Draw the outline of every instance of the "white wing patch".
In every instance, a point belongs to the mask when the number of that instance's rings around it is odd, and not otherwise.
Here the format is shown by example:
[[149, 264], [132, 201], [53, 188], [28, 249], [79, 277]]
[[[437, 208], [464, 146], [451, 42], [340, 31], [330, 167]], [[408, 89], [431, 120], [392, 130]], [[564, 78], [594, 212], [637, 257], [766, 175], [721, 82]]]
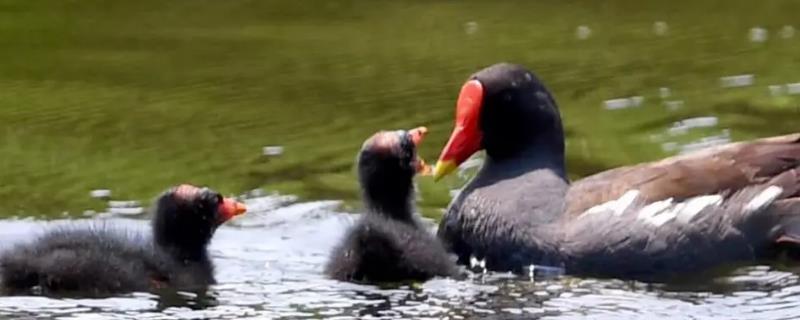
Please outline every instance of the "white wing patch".
[[670, 221], [675, 220], [680, 223], [686, 224], [692, 222], [696, 216], [709, 206], [717, 206], [722, 204], [723, 197], [719, 195], [704, 195], [690, 198], [682, 202], [674, 203], [672, 198], [653, 203], [641, 209], [638, 214], [637, 219], [644, 221], [653, 225], [659, 227]]
[[704, 209], [709, 206], [717, 206], [721, 204], [723, 199], [721, 195], [707, 195], [705, 196], [700, 196], [691, 198], [685, 202], [684, 201], [685, 206], [677, 213], [677, 220], [683, 223], [687, 223], [691, 222], [694, 218], [698, 214]]
[[671, 207], [673, 203], [673, 198], [668, 199], [652, 203], [646, 206], [640, 210], [637, 219], [643, 220], [647, 220], [652, 218], [662, 212], [663, 212]]
[[775, 186], [770, 186], [764, 190], [760, 193], [754, 197], [745, 205], [744, 210], [749, 213], [761, 210], [773, 202], [782, 194], [783, 190], [781, 187]]
[[[663, 200], [651, 203], [641, 208], [636, 214], [636, 219], [658, 227], [674, 220], [681, 223], [691, 223], [702, 212], [709, 207], [722, 205], [723, 197], [720, 195], [704, 195], [690, 198], [684, 201], [676, 203], [673, 198]], [[627, 192], [618, 199], [607, 202], [593, 207], [587, 210], [582, 216], [596, 214], [608, 214], [619, 217], [628, 210], [638, 197], [640, 193], [637, 189]]]
[[616, 205], [612, 209], [615, 216], [619, 216], [635, 201], [638, 196], [640, 192], [637, 190], [632, 190], [627, 192], [621, 197], [616, 201]]
[[612, 200], [596, 206], [590, 208], [583, 213], [581, 217], [588, 215], [594, 214], [611, 212], [614, 216], [618, 216], [622, 215], [625, 211], [636, 199], [640, 193], [637, 189], [628, 191], [619, 198], [615, 200]]
[[[659, 227], [665, 224], [666, 223], [671, 221], [676, 218], [676, 210], [671, 210], [664, 212], [655, 216], [648, 220], [646, 221], [653, 225], [657, 227]], [[677, 204], [676, 208], [680, 206], [682, 204]]]
[[640, 210], [638, 216], [637, 214], [637, 219], [650, 223], [657, 226], [660, 226], [676, 217], [675, 215], [670, 209], [673, 205], [673, 200], [674, 199], [670, 198], [662, 201], [655, 202], [646, 206]]

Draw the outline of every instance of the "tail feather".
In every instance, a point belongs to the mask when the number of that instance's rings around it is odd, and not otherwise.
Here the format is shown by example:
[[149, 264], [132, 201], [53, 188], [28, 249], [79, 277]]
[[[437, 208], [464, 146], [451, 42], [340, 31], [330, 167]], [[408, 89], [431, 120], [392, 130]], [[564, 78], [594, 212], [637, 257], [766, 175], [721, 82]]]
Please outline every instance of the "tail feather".
[[786, 171], [770, 180], [768, 185], [777, 186], [782, 188], [782, 193], [777, 201], [773, 202], [770, 207], [770, 211], [777, 217], [777, 225], [772, 236], [774, 248], [774, 252], [777, 254], [785, 253], [794, 260], [800, 259], [800, 168], [796, 168]]
[[14, 252], [5, 254], [0, 260], [0, 291], [4, 294], [12, 294], [25, 291], [39, 285], [40, 279], [37, 266], [31, 264], [31, 261], [21, 259], [18, 252]]
[[778, 199], [791, 199], [798, 196], [800, 193], [800, 168], [795, 168], [783, 172], [780, 174], [772, 178], [768, 183], [764, 184], [764, 186], [775, 186], [780, 187], [782, 191], [781, 195]]
[[790, 247], [800, 252], [800, 197], [794, 197], [777, 201], [772, 205], [771, 209], [778, 213], [779, 221], [779, 233], [776, 234], [775, 243], [781, 247]]

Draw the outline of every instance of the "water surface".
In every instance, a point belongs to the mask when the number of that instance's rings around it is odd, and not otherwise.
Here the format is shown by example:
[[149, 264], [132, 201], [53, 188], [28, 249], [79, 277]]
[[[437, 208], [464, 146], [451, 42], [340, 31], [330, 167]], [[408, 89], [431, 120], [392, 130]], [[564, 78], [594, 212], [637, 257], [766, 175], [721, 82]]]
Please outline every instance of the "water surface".
[[[430, 134], [419, 153], [432, 161], [449, 136], [457, 91], [471, 72], [500, 61], [520, 62], [535, 71], [553, 92], [564, 116], [569, 173], [574, 179], [612, 167], [656, 159], [722, 143], [797, 131], [800, 117], [799, 2], [791, 0], [559, 1], [391, 1], [335, 0], [318, 1], [248, 0], [204, 1], [0, 0], [0, 218], [0, 247], [28, 239], [51, 219], [110, 219], [139, 228], [147, 226], [140, 214], [155, 194], [171, 185], [189, 182], [213, 187], [228, 195], [259, 188], [300, 197], [251, 196], [252, 213], [220, 229], [212, 245], [220, 282], [205, 296], [136, 294], [106, 299], [51, 299], [40, 297], [0, 297], [0, 318], [121, 318], [144, 319], [227, 318], [371, 318], [740, 319], [792, 319], [800, 317], [798, 276], [794, 272], [761, 265], [668, 287], [629, 282], [562, 277], [553, 279], [478, 273], [464, 281], [439, 279], [411, 287], [381, 288], [328, 281], [320, 275], [327, 253], [359, 210], [353, 160], [361, 142], [377, 130], [429, 126]], [[461, 172], [437, 184], [426, 178], [418, 179], [420, 211], [434, 220], [480, 163], [479, 158], [467, 162]], [[112, 202], [107, 201], [90, 198], [92, 190], [110, 190]]]
[[[54, 299], [42, 297], [0, 297], [0, 316], [11, 319], [139, 319], [344, 319], [584, 319], [588, 317], [595, 319], [795, 319], [800, 316], [800, 280], [796, 274], [763, 266], [748, 267], [698, 283], [676, 287], [613, 280], [579, 279], [571, 277], [534, 278], [500, 273], [471, 273], [466, 280], [436, 279], [414, 285], [384, 288], [346, 283], [326, 279], [321, 273], [328, 252], [357, 216], [339, 211], [339, 201], [294, 202], [291, 197], [270, 196], [248, 200], [251, 213], [221, 228], [213, 240], [211, 251], [216, 264], [219, 284], [212, 287], [206, 295], [191, 293], [161, 296], [139, 293], [104, 299]], [[45, 222], [25, 221], [2, 221], [0, 225], [0, 242], [5, 246], [24, 239], [44, 226]], [[115, 222], [146, 230], [145, 220], [109, 217]]]

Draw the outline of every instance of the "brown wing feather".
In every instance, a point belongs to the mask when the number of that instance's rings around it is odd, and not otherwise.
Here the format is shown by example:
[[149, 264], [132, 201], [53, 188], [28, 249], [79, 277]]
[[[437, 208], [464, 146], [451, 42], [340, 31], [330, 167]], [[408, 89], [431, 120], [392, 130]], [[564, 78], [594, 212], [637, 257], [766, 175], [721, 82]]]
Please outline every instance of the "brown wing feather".
[[577, 181], [571, 186], [566, 198], [567, 204], [567, 215], [572, 216], [577, 215], [596, 205], [618, 198], [628, 190], [637, 189], [646, 202], [663, 200], [671, 197], [679, 200], [699, 195], [716, 193], [739, 189], [752, 184], [762, 183], [787, 170], [800, 166], [800, 133], [728, 144], [688, 154], [671, 157], [660, 161], [618, 168], [599, 173]]

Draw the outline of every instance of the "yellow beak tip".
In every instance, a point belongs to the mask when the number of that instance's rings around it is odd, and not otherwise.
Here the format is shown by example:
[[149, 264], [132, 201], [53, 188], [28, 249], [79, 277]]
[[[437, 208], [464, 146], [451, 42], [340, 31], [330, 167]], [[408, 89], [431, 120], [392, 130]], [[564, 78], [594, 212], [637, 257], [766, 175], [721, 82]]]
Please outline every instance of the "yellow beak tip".
[[440, 180], [440, 179], [454, 171], [458, 167], [454, 161], [444, 160], [446, 161], [439, 161], [437, 162], [435, 167], [433, 171], [433, 178], [435, 182]]

